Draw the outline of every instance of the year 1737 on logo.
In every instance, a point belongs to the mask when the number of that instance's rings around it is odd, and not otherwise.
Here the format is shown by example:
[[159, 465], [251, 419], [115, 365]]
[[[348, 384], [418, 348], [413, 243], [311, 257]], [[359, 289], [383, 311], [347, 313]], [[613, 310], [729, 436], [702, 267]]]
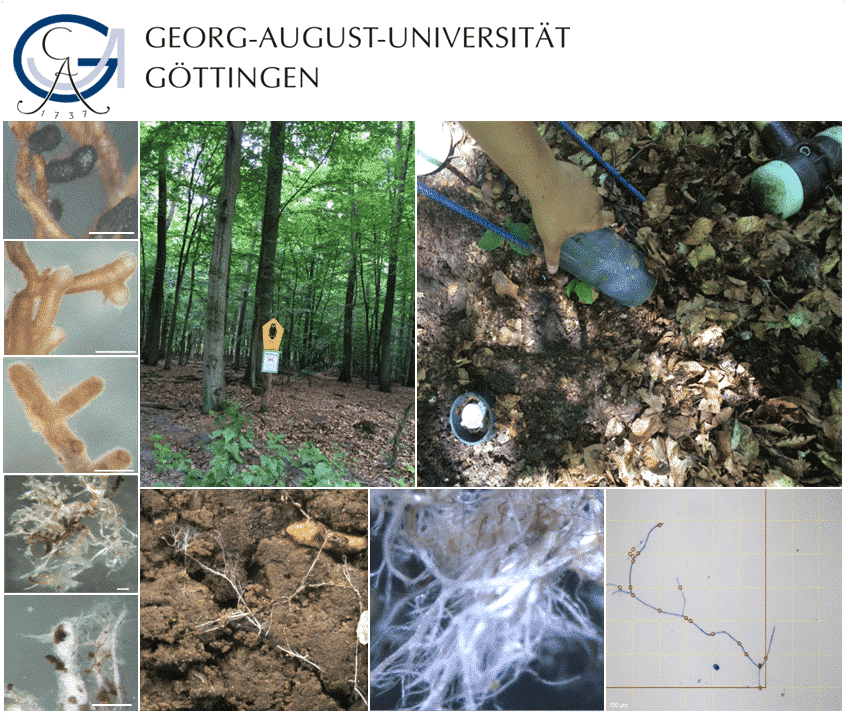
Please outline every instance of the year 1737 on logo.
[[85, 119], [89, 114], [102, 115], [110, 112], [110, 106], [91, 99], [113, 81], [118, 89], [124, 88], [124, 30], [112, 28], [90, 18], [73, 14], [58, 14], [41, 19], [28, 27], [21, 35], [15, 46], [13, 57], [14, 70], [21, 84], [34, 97], [17, 101], [17, 109], [20, 114], [56, 119]]

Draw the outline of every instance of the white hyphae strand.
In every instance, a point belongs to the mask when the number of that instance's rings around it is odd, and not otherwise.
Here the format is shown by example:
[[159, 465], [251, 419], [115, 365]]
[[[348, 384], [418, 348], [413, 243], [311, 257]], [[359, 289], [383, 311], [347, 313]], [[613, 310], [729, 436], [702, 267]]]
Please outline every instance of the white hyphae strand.
[[92, 672], [95, 678], [97, 690], [97, 699], [99, 703], [123, 701], [123, 691], [117, 651], [120, 628], [126, 615], [125, 610], [116, 618], [104, 618], [102, 630], [97, 635], [94, 641], [94, 656], [92, 666]]
[[374, 491], [371, 495], [374, 537], [380, 540], [382, 563], [372, 576], [372, 589], [380, 599], [380, 615], [374, 620], [372, 685], [381, 692], [400, 686], [403, 707], [427, 710], [448, 708], [477, 709], [525, 672], [545, 680], [547, 668], [557, 672], [552, 684], [563, 684], [573, 675], [545, 664], [543, 675], [537, 662], [574, 643], [588, 649], [590, 643], [602, 645], [602, 629], [590, 619], [588, 608], [578, 595], [582, 588], [565, 587], [565, 575], [570, 572], [582, 582], [601, 583], [604, 573], [602, 492], [590, 490], [460, 490]]
[[51, 645], [52, 653], [44, 656], [43, 666], [55, 669], [58, 688], [57, 707], [46, 707], [33, 696], [15, 689], [11, 683], [6, 686], [5, 703], [7, 709], [43, 711], [47, 710], [76, 711], [97, 709], [108, 710], [121, 709], [126, 700], [126, 695], [121, 683], [120, 662], [117, 655], [122, 624], [127, 610], [123, 610], [115, 617], [107, 604], [100, 604], [86, 615], [64, 619], [47, 634], [28, 637]]
[[90, 701], [88, 691], [80, 670], [80, 658], [79, 649], [80, 645], [77, 620], [65, 620], [56, 627], [53, 634], [53, 640], [54, 658], [49, 661], [55, 666], [59, 690], [59, 700], [63, 710], [70, 711], [88, 710]]

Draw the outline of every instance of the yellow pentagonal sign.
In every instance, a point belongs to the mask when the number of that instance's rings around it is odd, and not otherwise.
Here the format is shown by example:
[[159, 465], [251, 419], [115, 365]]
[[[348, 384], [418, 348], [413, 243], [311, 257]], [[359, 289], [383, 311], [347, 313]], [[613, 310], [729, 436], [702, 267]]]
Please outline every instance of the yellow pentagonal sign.
[[280, 323], [274, 318], [263, 325], [262, 329], [263, 337], [263, 346], [264, 350], [271, 350], [275, 351], [279, 348], [284, 330]]

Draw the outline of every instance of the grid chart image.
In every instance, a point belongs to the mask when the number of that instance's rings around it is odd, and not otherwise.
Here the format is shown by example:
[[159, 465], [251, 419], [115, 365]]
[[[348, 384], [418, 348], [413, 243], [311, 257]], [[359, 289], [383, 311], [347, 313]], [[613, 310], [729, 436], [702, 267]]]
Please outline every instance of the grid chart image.
[[839, 490], [683, 490], [658, 493], [612, 490], [607, 493], [606, 616], [606, 710], [633, 710], [841, 710], [842, 695], [842, 577], [841, 494]]

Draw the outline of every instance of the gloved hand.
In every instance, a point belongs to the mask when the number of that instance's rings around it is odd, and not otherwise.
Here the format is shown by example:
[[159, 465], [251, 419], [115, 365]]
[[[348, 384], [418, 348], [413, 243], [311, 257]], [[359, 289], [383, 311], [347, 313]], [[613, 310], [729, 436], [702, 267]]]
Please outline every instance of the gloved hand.
[[597, 192], [591, 180], [583, 171], [573, 164], [565, 161], [556, 161], [557, 179], [549, 184], [550, 188], [540, 194], [530, 198], [535, 225], [543, 242], [548, 273], [554, 274], [558, 270], [561, 247], [565, 240], [574, 234], [591, 232], [610, 225], [614, 222], [613, 212], [602, 210], [603, 199]]

